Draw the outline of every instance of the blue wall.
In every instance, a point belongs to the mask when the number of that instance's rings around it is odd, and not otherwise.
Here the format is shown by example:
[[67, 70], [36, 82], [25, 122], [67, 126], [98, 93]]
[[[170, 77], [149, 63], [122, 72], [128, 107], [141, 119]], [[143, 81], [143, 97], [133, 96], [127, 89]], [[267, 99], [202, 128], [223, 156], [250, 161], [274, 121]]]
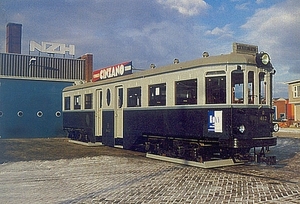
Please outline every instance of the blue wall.
[[[72, 85], [72, 82], [51, 81], [41, 80], [30, 80], [14, 78], [0, 78], [0, 134], [1, 138], [38, 138], [67, 136], [66, 134], [62, 129], [62, 90], [64, 87]], [[38, 112], [43, 113], [40, 118], [37, 114]], [[60, 111], [60, 116], [55, 115]], [[21, 116], [18, 112], [23, 113]]]

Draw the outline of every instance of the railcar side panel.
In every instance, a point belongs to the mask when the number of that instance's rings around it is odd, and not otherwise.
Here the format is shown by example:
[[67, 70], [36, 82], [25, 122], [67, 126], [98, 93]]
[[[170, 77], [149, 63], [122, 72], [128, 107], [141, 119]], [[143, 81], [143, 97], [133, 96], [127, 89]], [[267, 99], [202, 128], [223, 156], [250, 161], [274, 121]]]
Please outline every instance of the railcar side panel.
[[227, 118], [227, 115], [230, 119], [230, 110], [223, 110], [223, 117], [219, 119], [221, 120], [223, 129], [219, 132], [210, 132], [208, 120], [209, 120], [209, 109], [203, 108], [194, 108], [192, 109], [184, 108], [182, 109], [146, 109], [124, 110], [124, 125], [127, 129], [124, 129], [124, 148], [131, 149], [131, 146], [139, 141], [139, 137], [143, 135], [147, 135], [169, 137], [176, 137], [184, 139], [201, 140], [208, 139], [212, 141], [217, 141], [220, 139], [227, 139], [230, 137], [229, 132], [230, 125], [226, 119], [224, 120], [223, 118]]
[[83, 135], [70, 135], [71, 139], [73, 137], [81, 137], [79, 138], [85, 137], [89, 137], [84, 139], [85, 140], [89, 140], [93, 142], [95, 141], [95, 135], [94, 137], [95, 127], [95, 112], [93, 111], [72, 111], [70, 112], [64, 112], [63, 115], [63, 125], [64, 129], [69, 130], [69, 134], [75, 133], [73, 131], [73, 130], [77, 130]]
[[[127, 129], [124, 129], [124, 148], [128, 149], [132, 149], [134, 145], [140, 142], [140, 137], [143, 135], [170, 137], [176, 137], [186, 139], [204, 141], [213, 141], [220, 142], [220, 146], [235, 148], [256, 147], [261, 146], [262, 142], [266, 145], [276, 145], [276, 138], [272, 137], [270, 122], [272, 113], [272, 109], [242, 108], [226, 108], [221, 109], [209, 108], [198, 108], [186, 109], [163, 109], [159, 110], [155, 109], [144, 109], [124, 110], [124, 125]], [[210, 112], [221, 112], [221, 115], [211, 120], [219, 120], [221, 128], [215, 126], [211, 128], [210, 121]], [[244, 124], [245, 130], [243, 133], [239, 132], [238, 127]], [[258, 138], [264, 137], [263, 141]]]

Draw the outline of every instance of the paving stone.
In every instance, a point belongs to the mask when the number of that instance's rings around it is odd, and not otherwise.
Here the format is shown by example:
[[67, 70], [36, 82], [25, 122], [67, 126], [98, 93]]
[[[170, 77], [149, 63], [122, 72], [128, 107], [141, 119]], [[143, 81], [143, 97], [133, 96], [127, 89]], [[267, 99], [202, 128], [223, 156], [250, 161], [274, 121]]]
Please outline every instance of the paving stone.
[[111, 156], [101, 156], [76, 159], [70, 159], [51, 161], [35, 161], [8, 163], [0, 165], [0, 199], [1, 203], [201, 203], [205, 202], [212, 203], [280, 203], [284, 202], [295, 203], [300, 200], [300, 188], [298, 183], [293, 183], [286, 181], [270, 179], [258, 176], [254, 173], [253, 175], [247, 175], [219, 170], [202, 169], [148, 159], [140, 157], [126, 158]]

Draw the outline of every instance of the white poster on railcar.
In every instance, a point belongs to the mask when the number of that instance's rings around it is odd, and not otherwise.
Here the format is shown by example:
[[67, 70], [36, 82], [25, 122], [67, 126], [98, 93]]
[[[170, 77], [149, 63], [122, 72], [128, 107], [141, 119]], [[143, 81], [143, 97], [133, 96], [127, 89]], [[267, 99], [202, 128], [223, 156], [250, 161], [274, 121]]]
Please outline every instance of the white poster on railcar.
[[222, 133], [223, 129], [222, 124], [223, 124], [222, 119], [222, 111], [214, 111], [210, 110], [209, 112], [208, 110], [208, 132], [215, 132]]

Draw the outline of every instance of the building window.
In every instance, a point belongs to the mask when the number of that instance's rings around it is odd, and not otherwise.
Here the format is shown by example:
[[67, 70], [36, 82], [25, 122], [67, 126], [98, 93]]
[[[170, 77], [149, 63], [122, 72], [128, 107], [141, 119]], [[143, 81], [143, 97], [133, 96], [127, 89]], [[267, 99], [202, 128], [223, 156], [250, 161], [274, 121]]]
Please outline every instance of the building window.
[[19, 117], [23, 117], [24, 114], [23, 111], [18, 111], [17, 114]]
[[166, 83], [164, 83], [162, 84], [150, 85], [149, 88], [149, 106], [165, 106], [166, 104]]
[[181, 81], [177, 81], [175, 85], [176, 100], [175, 103], [177, 105], [184, 105], [197, 104], [197, 81], [196, 79], [192, 79], [192, 80]]
[[85, 94], [85, 109], [92, 109], [92, 94]]
[[70, 97], [68, 96], [69, 97], [65, 97], [64, 100], [64, 109], [66, 110], [70, 110]]
[[279, 115], [280, 117], [281, 122], [282, 121], [286, 119], [286, 114], [284, 113], [280, 113]]
[[55, 116], [59, 118], [61, 116], [61, 112], [60, 111], [56, 111]]
[[127, 93], [127, 107], [141, 107], [141, 87], [137, 87], [133, 88], [128, 88]]
[[297, 86], [293, 86], [293, 98], [299, 98], [300, 96], [300, 85], [295, 85]]
[[42, 117], [43, 116], [43, 112], [42, 111], [38, 111], [37, 114], [38, 117]]
[[81, 109], [81, 96], [79, 95], [75, 96], [74, 97], [74, 109]]
[[217, 77], [206, 77], [206, 104], [219, 104], [226, 103], [226, 77], [224, 76], [219, 76]]

